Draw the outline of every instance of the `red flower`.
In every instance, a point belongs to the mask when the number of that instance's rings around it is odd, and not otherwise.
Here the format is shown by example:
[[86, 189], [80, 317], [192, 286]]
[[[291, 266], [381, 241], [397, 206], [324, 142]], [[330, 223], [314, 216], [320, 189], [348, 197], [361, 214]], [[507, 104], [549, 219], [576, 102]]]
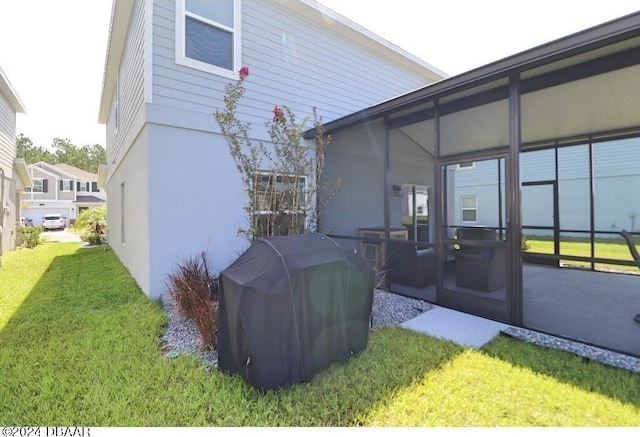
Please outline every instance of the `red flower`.
[[273, 122], [284, 122], [284, 110], [278, 106], [276, 105], [273, 110], [274, 117], [273, 118]]
[[239, 74], [241, 79], [245, 79], [249, 74], [249, 68], [245, 66], [244, 66], [239, 70]]

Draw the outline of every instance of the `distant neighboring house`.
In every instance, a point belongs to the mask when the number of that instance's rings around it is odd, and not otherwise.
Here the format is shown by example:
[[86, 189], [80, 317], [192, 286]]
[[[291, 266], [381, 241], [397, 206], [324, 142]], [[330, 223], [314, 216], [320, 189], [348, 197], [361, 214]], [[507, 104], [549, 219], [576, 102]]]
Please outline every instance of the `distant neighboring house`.
[[[540, 235], [550, 237], [559, 232], [562, 236], [589, 238], [593, 222], [594, 233], [596, 238], [620, 238], [619, 231], [637, 232], [640, 228], [640, 191], [635, 189], [640, 182], [640, 154], [628, 152], [640, 148], [640, 137], [630, 137], [590, 145], [581, 143], [566, 147], [556, 154], [555, 150], [530, 151], [522, 154], [520, 167], [523, 235]], [[455, 207], [455, 223], [464, 226], [505, 227], [507, 221], [499, 222], [498, 217], [504, 216], [505, 192], [505, 179], [503, 167], [501, 182], [496, 176], [495, 161], [485, 159], [449, 167], [449, 181], [455, 188], [452, 203]], [[591, 204], [595, 213], [592, 218]], [[496, 213], [501, 207], [502, 214]]]
[[20, 225], [21, 211], [21, 192], [32, 184], [24, 160], [16, 158], [16, 113], [25, 113], [25, 108], [2, 69], [0, 67], [0, 256], [7, 251], [15, 248], [17, 236], [16, 228]]
[[247, 93], [237, 112], [244, 122], [252, 123], [252, 139], [268, 143], [270, 139], [264, 125], [275, 104], [288, 106], [303, 119], [315, 107], [326, 122], [442, 79], [445, 75], [436, 68], [312, 0], [222, 0], [215, 2], [191, 2], [184, 0], [114, 0], [98, 121], [106, 125], [107, 168], [99, 184], [107, 186], [110, 245], [146, 294], [155, 299], [166, 291], [166, 277], [183, 259], [206, 250], [212, 270], [221, 271], [247, 249], [247, 240], [236, 231], [246, 226], [245, 197], [240, 177], [212, 113], [223, 106], [224, 85], [238, 78], [238, 70], [245, 65], [251, 73], [245, 84]]
[[39, 225], [45, 215], [56, 213], [61, 214], [67, 219], [67, 226], [72, 225], [81, 211], [87, 209], [106, 205], [106, 193], [97, 186], [98, 175], [90, 173], [67, 164], [57, 164], [53, 165], [43, 162], [28, 165], [29, 174], [33, 182], [33, 187], [26, 190], [24, 201], [27, 206], [22, 215], [31, 220], [34, 225]]

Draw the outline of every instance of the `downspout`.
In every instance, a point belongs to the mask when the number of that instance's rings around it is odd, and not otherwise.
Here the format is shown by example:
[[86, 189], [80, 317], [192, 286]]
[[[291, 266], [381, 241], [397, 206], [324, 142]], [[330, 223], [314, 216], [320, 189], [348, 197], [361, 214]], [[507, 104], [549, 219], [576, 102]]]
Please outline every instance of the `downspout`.
[[2, 267], [2, 262], [3, 246], [2, 242], [3, 238], [4, 218], [5, 217], [4, 208], [4, 184], [5, 176], [4, 169], [0, 167], [0, 217], [1, 215], [0, 222], [0, 267]]

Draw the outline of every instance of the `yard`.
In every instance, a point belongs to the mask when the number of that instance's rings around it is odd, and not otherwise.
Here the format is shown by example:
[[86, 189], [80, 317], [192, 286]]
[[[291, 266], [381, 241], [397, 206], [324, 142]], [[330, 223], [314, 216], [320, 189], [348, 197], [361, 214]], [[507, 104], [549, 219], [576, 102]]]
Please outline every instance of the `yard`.
[[[594, 257], [600, 258], [629, 261], [633, 261], [629, 248], [626, 243], [622, 238], [616, 238], [608, 239], [598, 238], [594, 240]], [[577, 238], [563, 237], [560, 241], [560, 255], [574, 256], [591, 257], [591, 244], [588, 238]], [[554, 244], [553, 239], [549, 237], [533, 236], [527, 236], [526, 240], [529, 246], [528, 252], [535, 253], [554, 254]], [[638, 267], [631, 266], [597, 263], [595, 268], [602, 269], [610, 269], [638, 273]], [[563, 261], [564, 264], [576, 267], [589, 267], [590, 263], [579, 261]]]
[[3, 255], [0, 275], [0, 420], [4, 426], [312, 426], [332, 427], [343, 426], [476, 426], [638, 426], [640, 422], [640, 375], [585, 360], [568, 353], [542, 348], [505, 337], [497, 339], [479, 352], [396, 327], [372, 331], [367, 349], [346, 364], [335, 363], [322, 371], [309, 383], [299, 384], [275, 392], [259, 393], [241, 379], [205, 369], [193, 357], [164, 358], [159, 349], [159, 337], [167, 320], [159, 304], [147, 299], [108, 247], [81, 248], [79, 243], [48, 243], [33, 249], [23, 249]]

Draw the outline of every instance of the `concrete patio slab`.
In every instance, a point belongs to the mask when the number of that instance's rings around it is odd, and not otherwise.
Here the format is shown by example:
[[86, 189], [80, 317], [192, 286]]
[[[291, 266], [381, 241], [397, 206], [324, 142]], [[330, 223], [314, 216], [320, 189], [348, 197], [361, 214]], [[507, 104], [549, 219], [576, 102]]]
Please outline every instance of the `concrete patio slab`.
[[480, 348], [495, 338], [500, 332], [500, 331], [509, 327], [509, 325], [491, 320], [437, 306], [416, 317], [401, 324], [402, 327], [430, 335], [437, 338], [448, 340], [465, 347]]

